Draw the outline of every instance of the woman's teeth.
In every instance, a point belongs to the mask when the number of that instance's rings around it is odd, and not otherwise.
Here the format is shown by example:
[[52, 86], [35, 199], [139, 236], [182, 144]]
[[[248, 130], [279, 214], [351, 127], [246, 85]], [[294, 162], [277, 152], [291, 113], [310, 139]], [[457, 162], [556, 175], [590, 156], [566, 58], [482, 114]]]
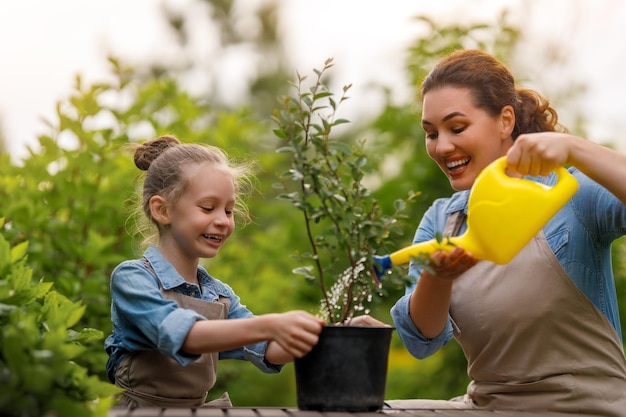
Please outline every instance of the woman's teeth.
[[467, 164], [470, 160], [470, 158], [465, 158], [465, 159], [448, 162], [446, 163], [446, 167], [449, 169], [453, 169]]

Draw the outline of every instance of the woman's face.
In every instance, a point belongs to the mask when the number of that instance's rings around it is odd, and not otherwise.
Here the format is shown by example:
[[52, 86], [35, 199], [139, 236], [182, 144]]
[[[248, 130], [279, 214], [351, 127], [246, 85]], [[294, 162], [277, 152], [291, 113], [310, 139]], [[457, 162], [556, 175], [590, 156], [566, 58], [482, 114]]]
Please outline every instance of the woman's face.
[[447, 86], [430, 91], [423, 96], [422, 126], [426, 133], [426, 145], [428, 154], [447, 176], [452, 187], [456, 190], [469, 189], [480, 172], [490, 163], [499, 157], [504, 156], [513, 143], [511, 136], [515, 120], [512, 106], [505, 106], [500, 115], [495, 117], [474, 105], [469, 88]]

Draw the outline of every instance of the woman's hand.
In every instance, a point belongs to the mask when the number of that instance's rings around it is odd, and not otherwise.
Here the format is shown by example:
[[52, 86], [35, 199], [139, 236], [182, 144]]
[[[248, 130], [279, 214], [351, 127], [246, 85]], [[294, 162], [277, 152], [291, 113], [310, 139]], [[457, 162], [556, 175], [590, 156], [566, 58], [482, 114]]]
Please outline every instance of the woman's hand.
[[424, 269], [423, 275], [429, 276], [429, 278], [451, 282], [457, 278], [477, 263], [478, 260], [470, 253], [466, 252], [462, 247], [456, 247], [449, 252], [439, 251], [432, 254]]
[[355, 317], [349, 319], [345, 324], [349, 326], [372, 327], [391, 327], [391, 326], [378, 320], [371, 316], [367, 315], [363, 315]]
[[569, 162], [571, 149], [570, 148], [577, 138], [569, 134], [554, 132], [542, 132], [538, 133], [524, 134], [519, 136], [507, 153], [507, 168], [522, 175], [541, 176], [545, 176], [559, 167]]

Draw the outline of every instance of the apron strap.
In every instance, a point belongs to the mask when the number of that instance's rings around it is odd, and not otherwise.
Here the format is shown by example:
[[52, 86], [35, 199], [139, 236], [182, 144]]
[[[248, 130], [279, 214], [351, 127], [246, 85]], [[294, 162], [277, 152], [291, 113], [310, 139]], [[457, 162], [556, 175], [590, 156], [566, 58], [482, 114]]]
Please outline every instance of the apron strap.
[[467, 216], [465, 214], [462, 209], [458, 211], [454, 212], [449, 215], [444, 228], [443, 237], [448, 237], [457, 236], [461, 227]]

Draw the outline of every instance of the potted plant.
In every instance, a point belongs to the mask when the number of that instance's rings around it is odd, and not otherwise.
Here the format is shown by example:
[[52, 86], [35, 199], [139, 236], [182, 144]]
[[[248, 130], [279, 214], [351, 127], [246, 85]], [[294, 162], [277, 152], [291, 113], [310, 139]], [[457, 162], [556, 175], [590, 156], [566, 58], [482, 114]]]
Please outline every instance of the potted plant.
[[[303, 227], [310, 251], [295, 254], [302, 266], [293, 271], [316, 284], [321, 294], [320, 315], [327, 321], [317, 345], [308, 355], [295, 361], [297, 400], [300, 409], [366, 411], [379, 409], [383, 406], [389, 347], [393, 329], [388, 326], [365, 327], [349, 326], [351, 318], [370, 312], [367, 306], [373, 298], [381, 295], [382, 284], [374, 270], [373, 256], [382, 249], [383, 242], [394, 242], [390, 237], [402, 235], [397, 221], [408, 200], [397, 200], [393, 215], [386, 215], [365, 184], [367, 158], [364, 152], [365, 139], [352, 144], [334, 138], [334, 128], [349, 122], [336, 116], [339, 105], [345, 101], [351, 85], [345, 85], [338, 100], [324, 82], [324, 76], [332, 66], [332, 59], [328, 59], [321, 70], [314, 70], [316, 77], [310, 87], [304, 86], [307, 77], [299, 74], [293, 86], [295, 93], [281, 98], [281, 107], [275, 110], [272, 119], [276, 126], [274, 134], [283, 141], [278, 151], [290, 156], [290, 168], [280, 176], [279, 188], [284, 191], [277, 197], [290, 203], [302, 213]], [[386, 284], [400, 285], [401, 274], [394, 274]]]

